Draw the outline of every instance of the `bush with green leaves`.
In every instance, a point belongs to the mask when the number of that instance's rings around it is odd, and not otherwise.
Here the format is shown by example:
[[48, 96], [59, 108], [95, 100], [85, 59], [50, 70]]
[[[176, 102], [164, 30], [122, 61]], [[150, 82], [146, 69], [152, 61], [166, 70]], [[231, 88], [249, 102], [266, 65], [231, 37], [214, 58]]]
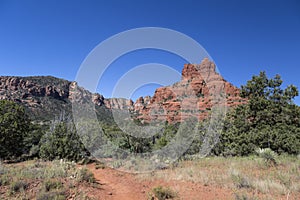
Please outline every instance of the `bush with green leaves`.
[[25, 136], [24, 141], [24, 149], [25, 155], [23, 156], [29, 158], [27, 159], [39, 158], [40, 142], [41, 139], [45, 133], [48, 127], [49, 126], [37, 124], [35, 123], [31, 123], [30, 125], [30, 129], [29, 133]]
[[23, 154], [26, 146], [24, 142], [24, 138], [29, 134], [30, 130], [30, 120], [26, 113], [24, 108], [16, 103], [10, 101], [4, 100], [0, 100], [0, 159], [13, 159]]
[[158, 200], [173, 199], [177, 197], [177, 195], [173, 190], [168, 187], [157, 186], [152, 189], [152, 193], [150, 193], [151, 199], [157, 198]]
[[39, 154], [41, 158], [46, 160], [63, 159], [75, 161], [82, 159], [88, 155], [87, 151], [81, 141], [71, 120], [65, 120], [63, 119], [61, 120], [54, 121], [50, 127], [50, 129], [47, 133], [42, 136], [40, 143], [40, 150]]
[[229, 155], [233, 156], [237, 155], [242, 156], [254, 153], [256, 148], [269, 148], [278, 153], [298, 154], [300, 150], [300, 107], [294, 104], [293, 100], [298, 94], [298, 90], [295, 86], [291, 85], [284, 89], [281, 88], [282, 82], [281, 77], [277, 74], [272, 80], [267, 77], [265, 72], [261, 72], [258, 76], [254, 76], [245, 86], [242, 86], [241, 93], [241, 97], [248, 99], [248, 104], [240, 105], [230, 111], [227, 116], [221, 136], [220, 141], [216, 149], [218, 149], [217, 154]]
[[81, 182], [94, 183], [96, 182], [96, 180], [93, 173], [91, 172], [86, 168], [82, 168], [80, 169], [79, 169], [76, 175], [77, 181]]
[[265, 148], [267, 149], [260, 149], [256, 150], [257, 154], [263, 159], [267, 166], [274, 166], [278, 164], [277, 160], [277, 156], [276, 153], [269, 148]]

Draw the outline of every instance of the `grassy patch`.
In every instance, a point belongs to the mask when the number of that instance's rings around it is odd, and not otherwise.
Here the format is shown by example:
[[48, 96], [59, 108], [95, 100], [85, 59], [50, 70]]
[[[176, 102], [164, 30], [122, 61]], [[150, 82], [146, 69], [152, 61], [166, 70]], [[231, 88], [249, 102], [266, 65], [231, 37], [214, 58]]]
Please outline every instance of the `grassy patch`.
[[93, 174], [85, 168], [78, 168], [75, 163], [60, 161], [47, 162], [37, 161], [28, 161], [21, 163], [0, 165], [0, 190], [2, 193], [1, 199], [37, 199], [41, 200], [48, 199], [65, 199], [71, 196], [81, 199], [75, 195], [86, 196], [89, 196], [79, 191], [80, 186], [84, 183], [85, 187], [90, 187], [89, 184], [95, 182]]
[[65, 200], [66, 198], [65, 192], [63, 191], [55, 191], [53, 192], [43, 192], [38, 195], [36, 199], [39, 200]]
[[28, 186], [28, 184], [24, 181], [18, 180], [20, 181], [13, 181], [10, 185], [10, 194], [14, 194], [22, 191], [25, 191]]
[[45, 182], [44, 180], [43, 186], [45, 191], [48, 192], [55, 189], [58, 190], [56, 189], [61, 189], [63, 187], [63, 183], [57, 180], [46, 180]]
[[[202, 184], [206, 186], [219, 187], [233, 191], [234, 193], [239, 192], [243, 192], [246, 194], [250, 194], [257, 193], [261, 195], [266, 199], [282, 199], [288, 196], [291, 199], [300, 199], [300, 160], [296, 156], [278, 155], [273, 156], [273, 154], [269, 152], [264, 156], [234, 157], [227, 158], [221, 157], [208, 157], [201, 159], [179, 161], [177, 165], [173, 166], [166, 170], [158, 170], [151, 174], [141, 174], [137, 176], [143, 180], [153, 180], [162, 179], [166, 181], [188, 181]], [[271, 161], [275, 158], [276, 161]], [[242, 198], [243, 194], [239, 196]]]
[[236, 170], [232, 170], [231, 174], [232, 180], [234, 184], [237, 188], [251, 188], [253, 187], [251, 182], [249, 178], [241, 174], [237, 171]]
[[248, 195], [250, 194], [242, 193], [236, 193], [235, 196], [235, 200], [258, 200], [259, 198], [254, 196]]
[[275, 166], [278, 164], [277, 158], [277, 154], [269, 148], [265, 148], [267, 149], [258, 149], [257, 152], [259, 156], [263, 159], [265, 163], [268, 167]]

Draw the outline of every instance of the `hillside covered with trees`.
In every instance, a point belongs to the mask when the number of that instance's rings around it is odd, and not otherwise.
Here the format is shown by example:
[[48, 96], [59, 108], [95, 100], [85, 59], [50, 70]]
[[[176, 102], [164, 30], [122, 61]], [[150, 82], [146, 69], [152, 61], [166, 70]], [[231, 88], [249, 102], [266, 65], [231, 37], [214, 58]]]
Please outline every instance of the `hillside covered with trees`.
[[[89, 151], [90, 147], [85, 147], [83, 143], [92, 145], [100, 143], [104, 137], [125, 151], [121, 153], [112, 149], [104, 148], [100, 151], [93, 149], [94, 153], [105, 155], [105, 157], [126, 157], [126, 152], [131, 153], [146, 153], [164, 147], [174, 138], [180, 124], [166, 123], [163, 129], [151, 138], [138, 138], [125, 133], [111, 120], [100, 120], [104, 135], [94, 128], [94, 132], [89, 134], [90, 138], [79, 138], [73, 121], [71, 115], [65, 114], [58, 115], [51, 123], [41, 124], [37, 124], [30, 118], [21, 104], [6, 100], [0, 100], [0, 156], [2, 160], [11, 159], [27, 159], [35, 157], [50, 160], [63, 158], [64, 159], [78, 161], [91, 155]], [[268, 148], [279, 154], [285, 153], [296, 155], [300, 153], [300, 108], [293, 103], [293, 98], [298, 95], [298, 89], [292, 85], [282, 89], [282, 80], [278, 74], [273, 78], [268, 78], [265, 72], [261, 72], [259, 75], [255, 76], [245, 85], [241, 87], [240, 97], [248, 100], [246, 104], [238, 105], [229, 109], [224, 122], [223, 130], [221, 130], [218, 143], [213, 149], [210, 155], [235, 156], [243, 156], [254, 154], [258, 148], [263, 149]], [[198, 130], [193, 142], [190, 147], [184, 155], [197, 154], [201, 148], [203, 137], [208, 120], [198, 122]], [[96, 122], [86, 121], [85, 124], [96, 127]], [[142, 127], [146, 124], [138, 124]], [[88, 140], [88, 142], [81, 142], [84, 140]]]

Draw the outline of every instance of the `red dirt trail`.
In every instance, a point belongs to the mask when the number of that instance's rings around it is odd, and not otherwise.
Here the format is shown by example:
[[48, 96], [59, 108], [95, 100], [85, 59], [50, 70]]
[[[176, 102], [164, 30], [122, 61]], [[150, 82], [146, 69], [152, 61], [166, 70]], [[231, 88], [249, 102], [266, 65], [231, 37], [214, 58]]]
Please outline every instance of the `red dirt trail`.
[[96, 169], [94, 163], [87, 166], [91, 172], [93, 172], [95, 177], [97, 181], [100, 185], [100, 189], [92, 192], [94, 197], [98, 199], [109, 200], [149, 200], [149, 193], [153, 187], [160, 186], [164, 186], [169, 187], [173, 190], [177, 192], [178, 196], [177, 200], [178, 199], [187, 200], [221, 200], [234, 199], [234, 197], [231, 190], [221, 188], [217, 188], [212, 186], [205, 186], [201, 184], [184, 181], [175, 181], [153, 180], [140, 180], [133, 174], [115, 170], [110, 168]]

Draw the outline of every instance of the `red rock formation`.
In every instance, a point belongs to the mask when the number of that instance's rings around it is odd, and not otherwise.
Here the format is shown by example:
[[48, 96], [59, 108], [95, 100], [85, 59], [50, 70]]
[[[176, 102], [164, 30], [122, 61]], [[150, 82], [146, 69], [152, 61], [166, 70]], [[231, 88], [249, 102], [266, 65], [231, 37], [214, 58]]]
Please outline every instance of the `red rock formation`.
[[245, 99], [239, 98], [239, 89], [226, 81], [221, 75], [217, 73], [215, 64], [206, 58], [199, 64], [185, 64], [182, 73], [181, 81], [169, 86], [156, 89], [155, 94], [147, 104], [144, 103], [144, 99], [142, 97], [138, 99], [134, 105], [135, 112], [139, 114], [138, 118], [148, 122], [158, 120], [166, 120], [173, 123], [182, 121], [191, 116], [195, 116], [201, 120], [207, 117], [212, 107], [216, 105], [227, 106], [234, 106], [240, 104], [245, 103]]
[[31, 110], [42, 115], [47, 111], [49, 116], [53, 113], [54, 115], [66, 109], [70, 111], [72, 101], [83, 105], [91, 102], [97, 106], [105, 106], [106, 109], [128, 110], [136, 117], [142, 121], [149, 122], [157, 120], [161, 121], [180, 122], [191, 116], [195, 116], [201, 120], [209, 116], [209, 113], [213, 106], [220, 105], [232, 107], [236, 105], [245, 103], [247, 101], [239, 97], [239, 89], [223, 79], [221, 75], [217, 73], [215, 64], [207, 59], [205, 59], [199, 64], [185, 64], [182, 73], [182, 77], [180, 81], [170, 86], [157, 88], [152, 98], [149, 96], [138, 98], [135, 103], [128, 99], [118, 98], [105, 99], [101, 94], [94, 94], [78, 86], [76, 82], [71, 82], [53, 77], [48, 76], [46, 77], [41, 76], [35, 77], [10, 77], [0, 76], [0, 99], [9, 99], [23, 104]]

